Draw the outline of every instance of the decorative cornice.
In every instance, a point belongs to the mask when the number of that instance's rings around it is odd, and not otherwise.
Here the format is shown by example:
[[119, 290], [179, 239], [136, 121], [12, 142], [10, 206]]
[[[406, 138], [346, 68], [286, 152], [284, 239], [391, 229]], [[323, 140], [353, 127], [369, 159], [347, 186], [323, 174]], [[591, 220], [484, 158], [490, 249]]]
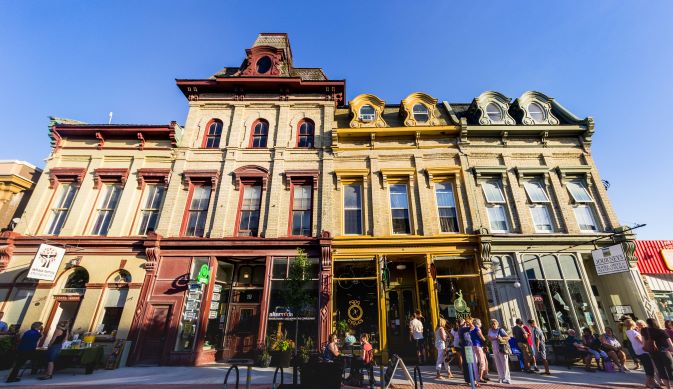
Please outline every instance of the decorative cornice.
[[219, 171], [215, 170], [186, 170], [182, 173], [183, 177], [183, 180], [186, 190], [188, 190], [190, 185], [196, 182], [199, 183], [209, 183], [211, 186], [211, 191], [214, 191], [216, 187], [220, 177]]
[[170, 168], [139, 168], [137, 172], [138, 189], [142, 189], [148, 182], [161, 184], [162, 185], [168, 187], [169, 177], [171, 170]]
[[[361, 94], [352, 99], [349, 104], [352, 118], [349, 124], [352, 127], [386, 127], [387, 123], [383, 119], [382, 115], [385, 107], [385, 102], [374, 95], [370, 94]], [[361, 121], [359, 117], [360, 108], [366, 105], [372, 106], [375, 112], [375, 118], [371, 121]]]
[[576, 165], [574, 166], [557, 166], [556, 170], [562, 183], [564, 183], [568, 180], [569, 176], [581, 176], [587, 180], [587, 183], [591, 177], [591, 167], [587, 165]]
[[290, 185], [294, 179], [295, 180], [310, 178], [312, 182], [313, 191], [317, 191], [318, 187], [319, 170], [315, 169], [316, 170], [288, 170], [284, 172], [286, 190], [290, 190]]
[[507, 170], [507, 166], [486, 166], [478, 167], [474, 166], [476, 167], [471, 167], [476, 179], [482, 178], [484, 176], [500, 176], [504, 178], [506, 174]]
[[239, 190], [241, 185], [242, 181], [246, 179], [250, 179], [261, 180], [262, 186], [262, 191], [267, 189], [268, 174], [269, 174], [268, 170], [262, 167], [254, 165], [247, 165], [235, 169], [232, 173], [234, 180], [235, 190]]
[[86, 168], [75, 168], [59, 167], [55, 167], [50, 169], [48, 173], [49, 177], [50, 184], [49, 188], [52, 189], [56, 188], [61, 182], [71, 182], [79, 187], [83, 180], [86, 173]]
[[546, 166], [534, 167], [522, 167], [516, 166], [515, 169], [517, 177], [520, 185], [523, 185], [523, 181], [524, 177], [529, 176], [542, 176], [546, 180], [548, 177], [548, 173], [550, 172], [550, 168]]
[[[529, 91], [524, 93], [514, 101], [513, 106], [522, 116], [520, 121], [525, 125], [538, 125], [542, 124], [557, 125], [561, 122], [552, 114], [552, 103], [553, 99], [539, 92], [533, 91]], [[528, 108], [531, 103], [536, 103], [544, 110], [545, 118], [541, 121], [535, 121], [528, 111]]]
[[94, 170], [93, 176], [94, 182], [94, 189], [100, 189], [102, 183], [121, 183], [123, 187], [127, 180], [129, 173], [129, 169], [121, 168], [98, 168]]
[[14, 241], [14, 237], [18, 236], [18, 234], [12, 231], [4, 231], [0, 236], [0, 240], [5, 241], [0, 244], [0, 271], [4, 271], [8, 266], [14, 252], [15, 246]]
[[439, 124], [439, 113], [437, 109], [437, 102], [438, 100], [431, 96], [420, 92], [416, 92], [409, 95], [401, 101], [400, 112], [405, 118], [404, 123], [407, 126], [415, 126], [419, 125], [416, 121], [413, 112], [413, 107], [417, 104], [421, 104], [425, 106], [428, 111], [428, 120], [425, 122], [419, 124], [421, 125], [429, 125], [431, 126]]
[[460, 177], [461, 172], [462, 170], [460, 166], [448, 166], [446, 167], [431, 167], [424, 169], [426, 175], [428, 180], [428, 188], [434, 188], [434, 182], [438, 182], [448, 176]]
[[382, 180], [382, 188], [387, 187], [388, 183], [388, 179], [391, 177], [404, 177], [408, 180], [408, 184], [413, 187], [414, 181], [414, 176], [417, 171], [413, 168], [381, 168], [380, 172]]

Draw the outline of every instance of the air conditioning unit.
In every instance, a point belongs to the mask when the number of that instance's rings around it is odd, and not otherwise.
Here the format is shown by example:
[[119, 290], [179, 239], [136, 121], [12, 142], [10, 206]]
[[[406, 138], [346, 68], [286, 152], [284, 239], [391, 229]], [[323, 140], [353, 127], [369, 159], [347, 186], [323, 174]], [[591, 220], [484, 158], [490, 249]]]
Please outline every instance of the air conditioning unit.
[[374, 121], [375, 117], [375, 114], [361, 114], [360, 116], [360, 120], [363, 121], [367, 122]]

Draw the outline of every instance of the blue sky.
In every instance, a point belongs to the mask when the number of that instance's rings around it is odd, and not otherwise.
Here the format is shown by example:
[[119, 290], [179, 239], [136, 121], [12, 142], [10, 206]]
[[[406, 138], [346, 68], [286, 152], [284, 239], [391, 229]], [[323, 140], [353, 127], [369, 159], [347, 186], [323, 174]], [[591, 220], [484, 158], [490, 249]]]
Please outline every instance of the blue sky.
[[597, 123], [592, 152], [603, 178], [612, 183], [608, 192], [622, 224], [648, 223], [638, 231], [640, 239], [673, 239], [673, 182], [671, 178], [673, 131], [670, 118], [673, 83], [673, 1], [379, 1], [306, 2], [286, 1], [28, 1], [0, 0], [0, 159], [22, 159], [41, 166], [49, 151], [47, 116], [52, 115], [105, 124], [112, 110], [115, 123], [184, 123], [187, 102], [175, 85], [174, 78], [204, 78], [225, 66], [238, 66], [258, 32], [289, 32], [296, 66], [323, 67], [329, 78], [347, 80], [347, 99], [368, 91], [394, 104], [413, 91], [423, 91], [448, 102], [468, 102], [485, 90], [497, 90], [514, 99], [526, 90], [540, 90], [555, 99], [582, 118], [591, 114]]

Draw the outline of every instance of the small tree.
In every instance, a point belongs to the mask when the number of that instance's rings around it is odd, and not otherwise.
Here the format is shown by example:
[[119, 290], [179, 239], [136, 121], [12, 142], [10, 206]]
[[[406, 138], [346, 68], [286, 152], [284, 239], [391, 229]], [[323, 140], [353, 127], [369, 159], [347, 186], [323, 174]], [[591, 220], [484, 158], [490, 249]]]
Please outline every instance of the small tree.
[[291, 260], [288, 277], [286, 281], [283, 295], [285, 302], [290, 309], [294, 317], [302, 316], [307, 306], [313, 302], [314, 298], [309, 292], [308, 287], [310, 283], [310, 263], [306, 253], [302, 248], [297, 248], [297, 256]]

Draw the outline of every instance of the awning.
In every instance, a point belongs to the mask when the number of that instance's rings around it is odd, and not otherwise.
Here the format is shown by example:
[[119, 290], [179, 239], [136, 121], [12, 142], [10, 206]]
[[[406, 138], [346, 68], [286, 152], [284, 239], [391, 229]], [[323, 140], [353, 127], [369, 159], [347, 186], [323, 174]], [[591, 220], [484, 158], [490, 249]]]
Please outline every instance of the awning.
[[673, 274], [673, 245], [673, 241], [669, 240], [638, 240], [636, 243], [635, 255], [638, 259], [637, 264], [638, 268], [642, 274]]

